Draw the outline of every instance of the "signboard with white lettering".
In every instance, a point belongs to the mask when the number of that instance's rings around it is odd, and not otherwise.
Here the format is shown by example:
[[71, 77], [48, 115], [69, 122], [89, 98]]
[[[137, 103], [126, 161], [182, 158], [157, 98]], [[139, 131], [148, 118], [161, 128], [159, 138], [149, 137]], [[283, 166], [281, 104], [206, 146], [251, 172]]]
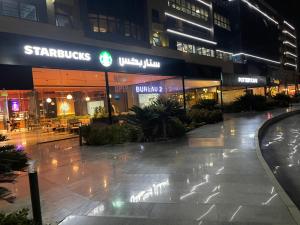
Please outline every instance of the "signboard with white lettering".
[[147, 85], [137, 85], [135, 88], [136, 93], [162, 93], [163, 91], [163, 86], [153, 86], [149, 85], [151, 86]]
[[257, 75], [255, 74], [224, 74], [223, 77], [223, 85], [226, 86], [238, 86], [257, 87], [261, 87], [266, 85], [267, 84], [266, 79], [266, 77]]

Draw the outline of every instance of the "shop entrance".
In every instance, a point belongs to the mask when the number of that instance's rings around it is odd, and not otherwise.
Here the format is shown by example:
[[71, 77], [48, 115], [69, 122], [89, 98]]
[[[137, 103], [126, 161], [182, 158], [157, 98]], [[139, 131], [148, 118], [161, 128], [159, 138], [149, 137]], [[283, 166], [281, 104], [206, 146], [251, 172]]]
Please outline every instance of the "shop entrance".
[[[32, 132], [37, 131], [40, 133], [53, 134], [76, 133], [80, 125], [85, 125], [90, 123], [92, 118], [108, 118], [108, 99], [110, 99], [112, 116], [125, 115], [129, 113], [131, 107], [135, 105], [142, 107], [148, 106], [160, 96], [165, 96], [177, 100], [184, 108], [184, 93], [186, 97], [186, 107], [190, 108], [202, 99], [217, 99], [220, 82], [196, 79], [185, 79], [183, 83], [182, 77], [174, 76], [166, 76], [146, 74], [135, 74], [112, 72], [108, 72], [108, 87], [107, 85], [104, 72], [69, 70], [38, 68], [33, 68], [32, 73], [34, 89], [29, 91], [9, 91], [1, 97], [0, 105], [1, 119], [2, 123], [0, 129], [12, 132]], [[182, 90], [185, 85], [185, 91]]]

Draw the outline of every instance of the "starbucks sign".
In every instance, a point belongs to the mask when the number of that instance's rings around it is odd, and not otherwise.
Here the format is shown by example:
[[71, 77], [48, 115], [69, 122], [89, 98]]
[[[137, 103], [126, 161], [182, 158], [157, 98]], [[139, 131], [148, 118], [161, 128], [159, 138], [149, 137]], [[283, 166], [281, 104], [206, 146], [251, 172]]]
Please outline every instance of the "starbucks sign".
[[99, 60], [102, 66], [103, 65], [105, 67], [109, 67], [111, 66], [113, 62], [112, 55], [107, 51], [102, 51], [99, 55]]

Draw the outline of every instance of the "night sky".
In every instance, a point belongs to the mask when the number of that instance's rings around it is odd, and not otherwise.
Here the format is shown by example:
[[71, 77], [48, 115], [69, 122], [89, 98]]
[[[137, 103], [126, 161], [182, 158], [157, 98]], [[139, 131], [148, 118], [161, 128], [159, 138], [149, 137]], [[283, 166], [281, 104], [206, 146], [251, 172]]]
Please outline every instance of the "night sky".
[[267, 2], [281, 14], [285, 16], [285, 18], [297, 27], [298, 31], [298, 37], [300, 37], [300, 1], [298, 0], [264, 0]]

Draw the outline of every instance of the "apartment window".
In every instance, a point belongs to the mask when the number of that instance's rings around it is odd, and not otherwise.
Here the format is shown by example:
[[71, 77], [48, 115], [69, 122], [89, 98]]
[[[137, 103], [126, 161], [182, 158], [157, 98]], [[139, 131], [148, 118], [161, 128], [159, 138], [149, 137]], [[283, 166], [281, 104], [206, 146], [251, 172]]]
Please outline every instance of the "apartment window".
[[216, 54], [216, 58], [226, 61], [232, 61], [232, 54], [230, 54], [222, 52], [217, 51]]
[[215, 51], [213, 49], [209, 49], [201, 46], [196, 46], [192, 44], [189, 44], [181, 42], [177, 42], [177, 50], [186, 53], [188, 53], [200, 55], [212, 57], [215, 57]]
[[229, 19], [226, 18], [216, 13], [214, 13], [214, 24], [220, 27], [229, 31], [231, 30], [230, 22]]
[[154, 32], [152, 38], [152, 42], [153, 46], [162, 47], [161, 37], [159, 32]]
[[71, 28], [72, 27], [71, 18], [67, 15], [60, 14], [56, 14], [56, 26], [59, 27], [67, 27]]
[[201, 19], [208, 21], [209, 14], [208, 10], [206, 10], [197, 5], [186, 0], [169, 0], [168, 2], [168, 6], [173, 8], [177, 10]]
[[66, 27], [71, 28], [73, 27], [72, 20], [72, 16], [73, 8], [70, 6], [66, 4], [55, 2], [55, 10], [56, 26], [59, 27]]
[[12, 0], [0, 0], [1, 8], [0, 15], [15, 17], [27, 20], [37, 21], [38, 20], [36, 6], [32, 4], [22, 3]]
[[119, 19], [112, 16], [101, 15], [95, 14], [89, 14], [89, 21], [91, 29], [92, 32], [99, 33], [97, 32], [104, 33], [114, 33], [119, 34], [126, 37], [131, 37], [138, 40], [142, 40], [143, 34], [142, 28], [138, 25], [127, 20], [123, 21]]

